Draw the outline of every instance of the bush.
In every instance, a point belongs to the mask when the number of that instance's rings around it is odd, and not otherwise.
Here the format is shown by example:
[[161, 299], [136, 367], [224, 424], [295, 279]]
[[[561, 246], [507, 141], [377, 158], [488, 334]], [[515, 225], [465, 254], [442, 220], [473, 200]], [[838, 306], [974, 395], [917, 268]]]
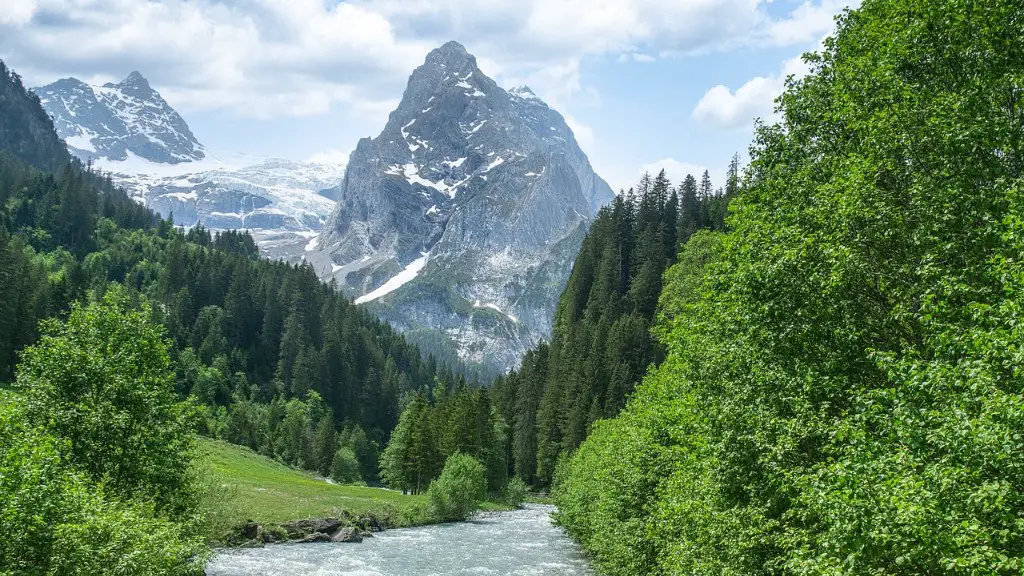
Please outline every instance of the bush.
[[152, 498], [159, 511], [179, 515], [193, 509], [196, 503], [191, 467], [195, 443], [193, 413], [189, 405], [177, 401], [174, 380], [163, 329], [149, 321], [149, 310], [132, 310], [123, 290], [110, 290], [103, 301], [83, 306], [75, 304], [66, 323], [50, 320], [44, 322], [44, 335], [35, 345], [26, 349], [18, 369], [17, 386], [24, 390], [29, 421], [60, 440], [61, 458], [96, 482], [103, 482], [110, 494], [129, 499], [140, 493]]
[[527, 496], [527, 486], [517, 475], [508, 481], [504, 491], [504, 502], [511, 506], [521, 507]]
[[362, 482], [361, 472], [360, 474], [361, 466], [353, 449], [344, 445], [336, 451], [333, 458], [330, 474], [331, 478], [337, 482], [343, 484], [352, 484]]
[[124, 503], [109, 499], [80, 473], [70, 470], [60, 459], [61, 441], [27, 426], [23, 405], [0, 398], [0, 564], [3, 574], [32, 576], [46, 574], [76, 575], [81, 574], [108, 574], [172, 576], [191, 569], [198, 571], [205, 555], [202, 542], [186, 536], [183, 526], [157, 516], [150, 505]]
[[469, 518], [479, 507], [486, 495], [487, 486], [485, 466], [473, 457], [456, 452], [447, 459], [441, 475], [429, 485], [427, 493], [432, 515], [438, 520], [449, 521], [460, 521]]

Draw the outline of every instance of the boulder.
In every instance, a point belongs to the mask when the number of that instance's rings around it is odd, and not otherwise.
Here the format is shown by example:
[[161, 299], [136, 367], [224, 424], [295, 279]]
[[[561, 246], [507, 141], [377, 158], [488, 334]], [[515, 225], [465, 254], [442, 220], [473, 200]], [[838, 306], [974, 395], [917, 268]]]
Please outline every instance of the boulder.
[[332, 533], [339, 529], [342, 525], [342, 521], [336, 518], [325, 518], [323, 519], [309, 519], [299, 520], [282, 524], [281, 526], [288, 534], [291, 539], [301, 538], [318, 532], [328, 534]]
[[362, 533], [354, 527], [346, 527], [341, 529], [329, 540], [333, 542], [348, 542], [357, 543], [362, 541], [363, 537]]
[[330, 535], [320, 532], [315, 532], [307, 536], [296, 541], [298, 543], [330, 542], [332, 539]]

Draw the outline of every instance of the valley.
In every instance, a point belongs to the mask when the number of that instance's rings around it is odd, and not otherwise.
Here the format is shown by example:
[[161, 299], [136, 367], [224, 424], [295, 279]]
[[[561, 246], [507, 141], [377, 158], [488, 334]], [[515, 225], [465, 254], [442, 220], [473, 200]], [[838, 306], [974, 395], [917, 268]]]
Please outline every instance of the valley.
[[[407, 2], [221, 4], [127, 1], [122, 15], [85, 3], [63, 13], [37, 2], [0, 15], [0, 452], [0, 576], [254, 576], [258, 574], [735, 575], [750, 576], [1019, 574], [1024, 568], [1024, 320], [1024, 44], [1024, 6], [1013, 0], [867, 0], [846, 8], [812, 0], [799, 7], [669, 3], [641, 12], [631, 3], [594, 5], [585, 17], [555, 2], [458, 16]], [[210, 111], [263, 113], [262, 129], [316, 138], [321, 150], [351, 149], [346, 163], [258, 157], [209, 149], [188, 126], [241, 126]], [[341, 103], [377, 135], [334, 144], [307, 130]], [[733, 83], [785, 47], [804, 29], [827, 34], [803, 55], [741, 85]], [[712, 44], [686, 27], [716, 21], [707, 6], [732, 18]], [[198, 24], [217, 50], [189, 63], [179, 58], [208, 44], [177, 40]], [[721, 155], [719, 170], [661, 155], [661, 149]], [[466, 45], [448, 39], [464, 18], [490, 32]], [[149, 63], [165, 97], [139, 71], [105, 82]], [[141, 37], [163, 47], [127, 57]], [[77, 37], [74, 59], [52, 39]], [[335, 34], [353, 18], [363, 30], [354, 36]], [[99, 43], [80, 31], [84, 19], [101, 32]]]

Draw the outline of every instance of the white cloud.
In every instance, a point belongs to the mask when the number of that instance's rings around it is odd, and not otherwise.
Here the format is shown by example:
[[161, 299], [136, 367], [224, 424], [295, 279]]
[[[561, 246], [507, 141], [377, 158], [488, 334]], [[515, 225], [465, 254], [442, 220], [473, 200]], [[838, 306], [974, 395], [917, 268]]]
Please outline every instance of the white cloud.
[[307, 161], [313, 163], [336, 166], [346, 166], [352, 150], [345, 150], [331, 149], [316, 153], [309, 157]]
[[22, 26], [30, 21], [37, 7], [37, 0], [6, 0], [0, 8], [0, 25], [7, 24], [17, 26]]
[[798, 78], [806, 75], [810, 71], [801, 57], [784, 61], [780, 73], [765, 77], [759, 76], [751, 79], [734, 91], [723, 85], [716, 85], [707, 91], [693, 110], [692, 115], [697, 121], [717, 128], [728, 129], [749, 129], [756, 118], [774, 120], [774, 100], [784, 91], [786, 78], [791, 75]]
[[572, 131], [577, 141], [581, 148], [585, 152], [592, 150], [596, 142], [595, 135], [593, 129], [589, 126], [580, 122], [569, 114], [563, 114], [564, 118], [568, 126]]
[[785, 16], [772, 18], [764, 8], [770, 0], [424, 0], [353, 0], [342, 2], [307, 0], [0, 0], [0, 52], [30, 83], [39, 84], [67, 75], [116, 80], [134, 68], [143, 72], [173, 105], [184, 110], [227, 108], [244, 115], [264, 117], [320, 114], [337, 105], [372, 108], [400, 93], [409, 74], [432, 47], [456, 38], [478, 56], [481, 66], [503, 83], [510, 78], [524, 78], [542, 96], [557, 106], [582, 98], [591, 103], [599, 99], [581, 80], [580, 63], [585, 56], [623, 54], [639, 62], [672, 55], [724, 50], [739, 46], [791, 45], [826, 32], [841, 0], [811, 0]]
[[665, 158], [643, 165], [637, 173], [637, 181], [645, 173], [649, 173], [652, 177], [656, 176], [661, 170], [665, 170], [666, 175], [673, 184], [678, 185], [688, 175], [693, 175], [699, 182], [706, 169], [714, 187], [724, 186], [725, 178], [725, 169], [708, 167], [698, 164], [677, 160], [673, 158]]

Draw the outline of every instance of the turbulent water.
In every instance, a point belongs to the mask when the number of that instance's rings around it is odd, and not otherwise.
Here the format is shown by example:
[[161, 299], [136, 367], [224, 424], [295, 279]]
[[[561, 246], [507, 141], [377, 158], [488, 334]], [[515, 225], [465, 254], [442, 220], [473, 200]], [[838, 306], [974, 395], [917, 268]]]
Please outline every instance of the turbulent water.
[[272, 545], [265, 548], [224, 551], [216, 556], [207, 568], [207, 576], [285, 576], [300, 575], [323, 576], [366, 576], [515, 575], [550, 575], [567, 576], [592, 574], [577, 548], [550, 520], [551, 506], [529, 506], [523, 510], [498, 514], [469, 522], [388, 531], [358, 544], [292, 544]]

